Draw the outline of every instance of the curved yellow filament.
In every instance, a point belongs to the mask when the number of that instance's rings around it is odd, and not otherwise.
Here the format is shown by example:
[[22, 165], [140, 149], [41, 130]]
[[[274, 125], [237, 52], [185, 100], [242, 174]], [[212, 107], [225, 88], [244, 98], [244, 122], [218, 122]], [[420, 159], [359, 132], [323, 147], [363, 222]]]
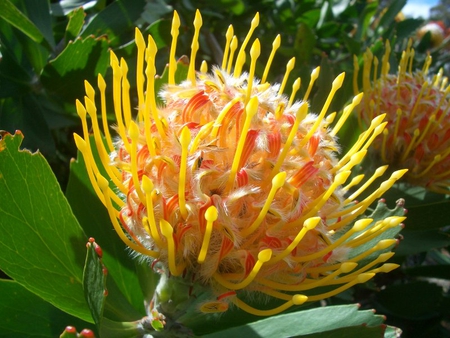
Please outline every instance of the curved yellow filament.
[[291, 259], [297, 262], [305, 262], [309, 261], [323, 257], [327, 254], [347, 241], [350, 237], [356, 233], [364, 230], [367, 226], [373, 222], [373, 219], [367, 218], [368, 219], [363, 219], [356, 221], [352, 228], [350, 229], [332, 244], [317, 252], [309, 255], [301, 256], [291, 257]]
[[288, 256], [297, 246], [303, 238], [308, 231], [313, 229], [318, 225], [322, 218], [318, 217], [313, 217], [308, 219], [304, 222], [302, 229], [300, 231], [289, 246], [280, 253], [278, 254], [269, 261], [268, 264], [274, 264], [278, 262]]
[[91, 160], [88, 154], [90, 154], [90, 150], [89, 150], [85, 140], [80, 136], [78, 134], [74, 133], [74, 137], [75, 143], [78, 149], [81, 153], [85, 162], [86, 168], [86, 170], [92, 186], [100, 201], [105, 205], [104, 196], [100, 188], [97, 183], [97, 181], [94, 176], [93, 171]]
[[258, 283], [266, 286], [270, 288], [285, 291], [294, 291], [294, 292], [310, 290], [312, 289], [330, 284], [329, 282], [336, 278], [338, 276], [343, 273], [348, 273], [355, 269], [358, 264], [354, 262], [345, 262], [340, 264], [339, 268], [331, 273], [320, 279], [306, 280], [298, 284], [285, 284], [277, 282], [270, 280], [262, 279], [258, 279]]
[[179, 207], [181, 215], [185, 220], [188, 215], [188, 211], [186, 203], [185, 191], [186, 187], [187, 162], [188, 153], [189, 149], [188, 148], [191, 141], [191, 134], [189, 128], [185, 126], [181, 132], [180, 138], [180, 142], [182, 150], [181, 156], [179, 176], [178, 193], [179, 203]]
[[142, 111], [143, 113], [144, 100], [145, 96], [144, 95], [144, 81], [145, 83], [144, 74], [144, 58], [146, 47], [145, 40], [140, 30], [136, 26], [135, 31], [135, 43], [137, 47], [137, 51], [136, 74], [136, 87], [138, 98], [138, 117], [140, 122], [144, 121], [143, 120], [143, 116]]
[[122, 108], [125, 127], [125, 128], [129, 128], [129, 124], [131, 120], [131, 113], [130, 96], [129, 92], [130, 86], [127, 76], [128, 72], [128, 66], [124, 59], [122, 57], [120, 60], [120, 67], [122, 71], [122, 87], [121, 91], [122, 99]]
[[424, 139], [427, 135], [428, 132], [433, 124], [435, 124], [436, 115], [432, 114], [434, 115], [431, 115], [424, 129], [420, 134], [421, 134], [418, 140], [413, 144], [412, 149], [415, 149]]
[[318, 295], [308, 296], [308, 301], [316, 301], [331, 297], [340, 293], [344, 291], [357, 284], [364, 283], [366, 282], [375, 276], [375, 273], [365, 273], [360, 275], [355, 278], [350, 282], [344, 285], [329, 292], [323, 293]]
[[143, 174], [142, 179], [142, 189], [145, 194], [145, 201], [147, 212], [147, 219], [149, 224], [150, 232], [152, 238], [159, 247], [164, 247], [164, 245], [158, 231], [154, 214], [153, 195], [154, 187], [153, 183], [150, 178]]
[[216, 221], [218, 217], [218, 212], [216, 207], [215, 206], [211, 206], [206, 210], [205, 214], [205, 218], [207, 221], [206, 228], [202, 244], [199, 255], [197, 260], [199, 264], [203, 263], [206, 257], [207, 252], [209, 245], [213, 225], [214, 221]]
[[[369, 127], [366, 131], [359, 135], [358, 139], [346, 154], [340, 159], [338, 163], [332, 170], [335, 172], [339, 170], [342, 166], [346, 164], [353, 154], [361, 150], [365, 146], [363, 145], [370, 141], [367, 140], [372, 133], [377, 128], [381, 124], [383, 119], [385, 118], [386, 114], [382, 114], [372, 119], [371, 123]], [[379, 132], [381, 133], [381, 129]]]
[[250, 99], [252, 95], [252, 93], [256, 63], [257, 60], [260, 55], [261, 49], [261, 47], [259, 39], [255, 39], [255, 40], [250, 50], [250, 57], [251, 55], [250, 64], [250, 68], [248, 76], [247, 85], [247, 91], [245, 99], [245, 104], [247, 104]]
[[[95, 192], [99, 198], [101, 202], [105, 205], [103, 197], [103, 194], [98, 186], [97, 181], [95, 177], [99, 172], [97, 165], [93, 156], [91, 148], [90, 149], [89, 139], [85, 140], [75, 133], [74, 134], [74, 139], [77, 147], [81, 153], [83, 157], [85, 164], [87, 173]], [[124, 206], [124, 202], [112, 191], [112, 198], [116, 204], [120, 207]]]
[[384, 220], [375, 226], [371, 229], [359, 235], [353, 239], [347, 242], [346, 245], [350, 247], [356, 247], [366, 243], [380, 235], [383, 232], [389, 229], [397, 226], [407, 218], [405, 217], [393, 216], [395, 217], [389, 217]]
[[[382, 176], [386, 171], [388, 169], [388, 165], [386, 165], [380, 167], [376, 169], [373, 175], [359, 188], [347, 198], [344, 202], [344, 204], [347, 204], [351, 202], [355, 199], [373, 183], [377, 178]], [[329, 217], [338, 217], [342, 215], [337, 216], [334, 215]]]
[[141, 188], [141, 184], [138, 176], [137, 159], [137, 152], [139, 140], [140, 133], [139, 128], [135, 122], [131, 121], [129, 125], [129, 129], [128, 133], [131, 140], [131, 150], [129, 154], [130, 156], [130, 170], [132, 175], [132, 179], [134, 187], [139, 199], [143, 203], [145, 203], [145, 196]]
[[214, 122], [214, 126], [211, 132], [211, 136], [213, 139], [217, 137], [218, 131], [222, 124], [222, 122], [226, 115], [229, 111], [236, 103], [241, 101], [241, 97], [237, 97], [228, 102], [219, 114]]
[[173, 229], [170, 223], [163, 219], [160, 219], [160, 228], [163, 235], [167, 241], [167, 248], [169, 265], [169, 269], [170, 273], [174, 276], [180, 276], [183, 272], [186, 267], [184, 263], [177, 266], [176, 261], [176, 256], [175, 245], [173, 237]]
[[191, 81], [192, 85], [195, 86], [196, 84], [195, 66], [196, 56], [197, 52], [199, 48], [199, 41], [198, 43], [200, 29], [202, 25], [202, 18], [199, 10], [197, 9], [195, 14], [194, 23], [193, 21], [194, 27], [194, 35], [191, 46], [191, 54], [189, 67], [188, 72], [187, 79]]
[[102, 139], [101, 134], [98, 123], [95, 105], [89, 98], [85, 97], [85, 106], [88, 113], [91, 118], [92, 126], [94, 137], [95, 145], [99, 155], [102, 164], [108, 175], [116, 186], [122, 193], [126, 193], [127, 190], [123, 184], [121, 180], [121, 174], [116, 167], [110, 165], [110, 159], [104, 143]]
[[169, 85], [174, 85], [175, 83], [175, 74], [177, 67], [177, 62], [175, 58], [176, 53], [177, 41], [179, 33], [180, 21], [177, 11], [174, 11], [171, 30], [172, 40], [170, 51], [169, 62], [169, 68], [168, 81]]
[[332, 280], [329, 281], [328, 285], [337, 285], [347, 283], [352, 281], [356, 276], [360, 275], [365, 272], [374, 273], [374, 270], [370, 270], [373, 266], [377, 265], [386, 261], [391, 258], [394, 254], [393, 252], [385, 252], [387, 253], [380, 254], [376, 259], [369, 263], [361, 267], [360, 269], [356, 270], [345, 276]]
[[[392, 239], [386, 239], [379, 242], [373, 247], [367, 250], [364, 250], [362, 253], [347, 260], [347, 262], [354, 262], [356, 263], [374, 253], [374, 252], [386, 249], [396, 244], [398, 240]], [[340, 267], [341, 263], [331, 265], [305, 268], [306, 273], [318, 274], [322, 274], [334, 270], [338, 269]]]
[[320, 73], [320, 67], [321, 66], [317, 67], [312, 71], [310, 78], [310, 81], [306, 92], [303, 98], [303, 101], [307, 101], [311, 92], [312, 88]]
[[238, 44], [237, 37], [235, 36], [233, 36], [230, 46], [230, 54], [227, 67], [227, 70], [226, 70], [228, 74], [231, 74], [231, 69], [233, 64], [234, 54], [237, 48]]
[[337, 91], [342, 85], [345, 77], [345, 73], [342, 73], [336, 77], [332, 84], [332, 87], [325, 102], [322, 107], [321, 111], [317, 117], [315, 122], [311, 128], [302, 140], [299, 145], [300, 148], [306, 145], [306, 144], [318, 128], [324, 117], [329, 107], [334, 96]]
[[145, 248], [141, 243], [136, 244], [129, 239], [126, 235], [120, 224], [119, 224], [115, 213], [116, 211], [111, 202], [109, 194], [109, 185], [107, 180], [102, 176], [98, 172], [97, 177], [97, 183], [103, 193], [103, 196], [108, 213], [111, 221], [115, 230], [123, 242], [129, 247], [133, 250], [142, 254], [155, 258], [159, 257], [159, 253]]
[[105, 93], [106, 89], [106, 83], [103, 78], [101, 74], [98, 74], [97, 83], [100, 91], [101, 111], [102, 121], [103, 133], [104, 133], [108, 148], [110, 152], [114, 151], [114, 148], [111, 136], [110, 134], [108, 122], [106, 108], [106, 97]]
[[272, 49], [265, 67], [262, 78], [261, 79], [261, 84], [263, 84], [266, 82], [269, 71], [273, 61], [275, 55], [277, 51], [281, 44], [281, 36], [279, 35], [277, 35], [272, 44]]
[[292, 105], [294, 102], [296, 93], [297, 93], [301, 85], [301, 79], [299, 76], [294, 82], [292, 86], [292, 90], [288, 105], [288, 107], [292, 106]]
[[272, 180], [272, 186], [270, 190], [266, 200], [263, 207], [259, 213], [257, 218], [253, 222], [250, 226], [246, 228], [241, 231], [241, 236], [246, 237], [252, 233], [258, 228], [265, 218], [274, 198], [277, 191], [284, 185], [286, 178], [286, 172], [279, 172]]
[[416, 128], [413, 133], [413, 137], [409, 143], [408, 147], [406, 149], [403, 153], [400, 161], [405, 161], [405, 160], [415, 144], [416, 140], [419, 136], [420, 134], [420, 130], [417, 128]]
[[350, 183], [342, 188], [343, 191], [347, 191], [351, 188], [357, 185], [362, 181], [365, 176], [364, 174], [359, 174], [361, 175], [358, 175], [353, 178], [352, 179]]
[[122, 95], [121, 91], [122, 87], [122, 70], [120, 66], [116, 55], [111, 50], [110, 54], [111, 60], [110, 59], [111, 66], [113, 70], [113, 103], [114, 109], [117, 125], [117, 131], [121, 138], [123, 142], [124, 146], [129, 153], [130, 150], [130, 145], [127, 138], [125, 126], [123, 121], [122, 110]]
[[216, 121], [212, 121], [202, 126], [192, 142], [191, 147], [190, 145], [189, 155], [193, 155], [197, 149], [200, 143], [204, 138], [208, 136], [215, 122]]
[[234, 72], [234, 77], [238, 78], [241, 74], [242, 69], [243, 65], [245, 62], [245, 49], [254, 31], [259, 24], [259, 13], [257, 12], [255, 16], [252, 20], [251, 22], [251, 26], [239, 50], [238, 55], [236, 61]]
[[328, 230], [335, 230], [339, 229], [348, 224], [361, 214], [378, 198], [386, 191], [391, 188], [393, 184], [405, 174], [407, 171], [406, 169], [394, 172], [389, 179], [381, 183], [378, 189], [377, 189], [365, 199], [350, 208], [344, 210], [350, 210], [347, 217], [333, 224], [328, 224]]
[[299, 108], [296, 113], [295, 121], [290, 131], [287, 139], [283, 147], [281, 154], [278, 156], [277, 161], [272, 169], [270, 177], [273, 177], [279, 172], [284, 161], [298, 132], [298, 127], [300, 123], [305, 117], [308, 111], [308, 106], [307, 102], [302, 102]]
[[333, 136], [335, 136], [343, 126], [355, 107], [359, 104], [362, 99], [364, 93], [360, 93], [353, 98], [352, 103], [344, 108], [343, 113], [334, 127], [330, 133]]
[[269, 261], [272, 255], [272, 249], [265, 249], [260, 251], [258, 255], [258, 259], [251, 271], [245, 279], [238, 283], [234, 283], [230, 282], [223, 277], [218, 273], [214, 273], [213, 278], [221, 285], [228, 289], [233, 290], [237, 290], [242, 289], [248, 286], [255, 278], [259, 272], [263, 264]]
[[146, 52], [147, 64], [145, 73], [146, 75], [147, 83], [145, 97], [145, 107], [144, 120], [147, 132], [146, 133], [146, 140], [149, 151], [153, 156], [154, 150], [153, 142], [151, 138], [151, 128], [149, 120], [151, 116], [156, 126], [160, 137], [163, 139], [166, 137], [165, 131], [159, 116], [159, 112], [156, 105], [155, 90], [155, 79], [156, 73], [155, 60], [156, 54], [158, 50], [155, 42], [153, 38], [149, 34], [148, 39], [148, 44]]
[[296, 226], [301, 226], [305, 220], [309, 218], [314, 217], [320, 208], [327, 202], [329, 198], [337, 188], [339, 186], [345, 183], [345, 182], [352, 172], [349, 171], [343, 171], [345, 172], [338, 173], [335, 177], [333, 182], [327, 190], [317, 198], [306, 206], [304, 215], [298, 219], [286, 224], [287, 227], [292, 228]]
[[205, 74], [208, 72], [208, 65], [206, 61], [204, 60], [203, 60], [200, 66], [200, 73]]
[[225, 190], [230, 191], [233, 187], [235, 182], [235, 178], [237, 173], [239, 169], [239, 165], [245, 142], [247, 134], [250, 128], [252, 118], [255, 116], [258, 110], [258, 106], [259, 104], [257, 96], [253, 96], [245, 107], [245, 119], [241, 134], [238, 143], [234, 157], [227, 185]]
[[367, 153], [367, 150], [360, 150], [351, 156], [349, 162], [348, 162], [341, 168], [338, 170], [343, 172], [345, 171], [349, 171], [356, 165], [357, 165], [362, 162], [362, 161]]
[[295, 305], [300, 305], [304, 303], [308, 300], [308, 297], [303, 295], [296, 295], [292, 296], [290, 300], [276, 308], [268, 310], [262, 310], [256, 309], [252, 307], [240, 300], [236, 297], [231, 300], [236, 306], [249, 313], [258, 316], [270, 316], [275, 315], [282, 312]]
[[231, 39], [232, 39], [234, 32], [233, 26], [231, 25], [230, 24], [225, 35], [226, 36], [226, 40], [224, 53], [222, 63], [221, 69], [224, 71], [227, 65], [228, 55], [229, 55]]
[[278, 95], [281, 95], [284, 91], [289, 75], [293, 69], [295, 65], [295, 56], [288, 61], [288, 62], [286, 66], [286, 69], [284, 77], [279, 89]]

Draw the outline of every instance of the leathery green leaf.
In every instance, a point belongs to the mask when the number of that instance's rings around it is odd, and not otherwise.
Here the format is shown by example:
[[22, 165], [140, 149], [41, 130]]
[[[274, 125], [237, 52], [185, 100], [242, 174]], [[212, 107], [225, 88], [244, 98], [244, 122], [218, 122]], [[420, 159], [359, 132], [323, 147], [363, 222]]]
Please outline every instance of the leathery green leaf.
[[92, 323], [89, 309], [84, 299], [82, 284], [82, 272], [85, 253], [84, 249], [87, 239], [72, 212], [47, 162], [41, 154], [18, 150], [23, 138], [19, 131], [13, 136], [5, 132], [0, 143], [0, 210], [0, 243], [2, 250], [0, 257], [0, 269], [26, 288], [63, 311]]

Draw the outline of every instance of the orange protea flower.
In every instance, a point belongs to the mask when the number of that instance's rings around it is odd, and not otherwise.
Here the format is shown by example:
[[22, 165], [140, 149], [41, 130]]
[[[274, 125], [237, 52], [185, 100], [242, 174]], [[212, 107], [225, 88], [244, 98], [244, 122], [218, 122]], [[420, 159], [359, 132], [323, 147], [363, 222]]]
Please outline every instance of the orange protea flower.
[[[296, 59], [289, 61], [282, 85], [269, 84], [266, 80], [275, 53], [280, 44], [280, 36], [275, 39], [271, 54], [261, 80], [255, 78], [255, 66], [262, 47], [256, 38], [250, 49], [248, 73], [242, 71], [246, 57], [246, 49], [260, 16], [255, 16], [248, 34], [239, 49], [232, 25], [227, 32], [223, 64], [207, 73], [205, 63], [198, 73], [194, 69], [201, 19], [199, 11], [195, 17], [191, 59], [185, 81], [175, 83], [176, 68], [184, 66], [175, 61], [179, 19], [175, 11], [172, 27], [173, 40], [168, 68], [168, 84], [158, 93], [154, 93], [156, 45], [150, 35], [146, 44], [140, 31], [136, 29], [137, 61], [137, 116], [132, 118], [126, 63], [111, 53], [114, 101], [118, 139], [113, 142], [106, 125], [105, 82], [100, 75], [98, 83], [105, 144], [97, 120], [94, 89], [87, 83], [84, 104], [77, 102], [77, 110], [83, 122], [84, 137], [75, 134], [75, 141], [84, 158], [93, 187], [108, 211], [117, 233], [131, 249], [150, 259], [153, 267], [163, 275], [161, 280], [169, 289], [178, 281], [188, 297], [196, 300], [196, 310], [206, 313], [227, 311], [229, 302], [248, 312], [261, 316], [276, 314], [293, 305], [324, 299], [371, 278], [378, 272], [386, 272], [396, 268], [395, 264], [382, 264], [394, 254], [388, 250], [396, 244], [395, 236], [404, 217], [395, 216], [378, 219], [363, 216], [367, 208], [397, 181], [405, 171], [398, 171], [360, 202], [355, 200], [386, 168], [381, 168], [350, 196], [343, 196], [363, 179], [363, 174], [348, 182], [354, 166], [361, 162], [374, 138], [384, 130], [383, 117], [377, 117], [352, 148], [340, 158], [336, 135], [363, 95], [357, 95], [331, 128], [335, 114], [325, 117], [334, 95], [343, 83], [344, 73], [338, 76], [319, 115], [309, 112], [307, 100], [320, 69], [314, 70], [303, 101], [294, 101], [301, 80], [295, 81], [291, 97], [284, 95], [285, 84]], [[266, 295], [282, 301], [275, 309], [258, 310], [242, 300], [249, 293]], [[175, 296], [169, 307], [167, 295], [158, 287], [148, 312], [174, 312]], [[93, 142], [89, 137], [86, 114], [92, 119]], [[101, 163], [96, 163], [93, 156], [94, 146], [98, 152]], [[156, 94], [162, 99], [163, 105], [157, 105]]]
[[[363, 85], [364, 96], [363, 103], [359, 108], [359, 116], [361, 124], [367, 124], [374, 118], [382, 114], [386, 114], [388, 125], [372, 148], [376, 153], [382, 163], [388, 163], [394, 168], [409, 168], [404, 178], [412, 184], [425, 187], [436, 192], [449, 193], [450, 177], [450, 123], [448, 116], [450, 107], [449, 100], [450, 88], [447, 84], [447, 78], [443, 76], [442, 71], [430, 78], [428, 70], [432, 57], [428, 55], [422, 70], [412, 71], [412, 64], [414, 57], [414, 51], [411, 47], [411, 41], [403, 53], [399, 65], [397, 75], [389, 74], [389, 60], [391, 49], [387, 40], [385, 53], [382, 59], [381, 71], [378, 76], [378, 60], [369, 50], [364, 54]], [[356, 79], [358, 71], [358, 64], [355, 57], [355, 93], [357, 89]]]

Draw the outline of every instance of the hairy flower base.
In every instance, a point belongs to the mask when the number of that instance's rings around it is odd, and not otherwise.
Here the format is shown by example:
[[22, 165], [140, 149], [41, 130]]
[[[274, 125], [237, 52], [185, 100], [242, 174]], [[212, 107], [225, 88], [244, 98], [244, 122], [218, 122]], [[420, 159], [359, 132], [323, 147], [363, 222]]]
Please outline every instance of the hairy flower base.
[[[364, 97], [363, 103], [359, 108], [360, 122], [366, 124], [381, 114], [386, 114], [388, 125], [372, 148], [379, 155], [381, 162], [389, 164], [394, 168], [408, 168], [409, 171], [404, 178], [412, 184], [422, 186], [434, 191], [444, 193], [449, 193], [450, 179], [450, 150], [448, 143], [450, 136], [450, 123], [448, 116], [450, 109], [449, 97], [450, 89], [447, 85], [448, 79], [442, 76], [442, 70], [431, 79], [428, 75], [428, 69], [432, 58], [428, 57], [421, 71], [412, 72], [412, 62], [414, 58], [414, 51], [409, 44], [407, 48], [402, 54], [397, 75], [388, 74], [389, 70], [390, 45], [387, 40], [385, 53], [382, 60], [381, 72], [378, 78], [378, 61], [369, 50], [364, 54], [363, 84]], [[356, 84], [357, 71], [355, 71], [355, 92], [359, 91]], [[354, 66], [358, 70], [357, 59]]]
[[[353, 167], [361, 162], [374, 139], [384, 130], [383, 116], [376, 117], [351, 149], [339, 159], [336, 135], [363, 95], [357, 95], [331, 129], [335, 114], [325, 117], [333, 97], [342, 84], [345, 74], [338, 75], [319, 115], [311, 114], [306, 102], [320, 69], [314, 70], [303, 101], [293, 102], [301, 80], [295, 81], [290, 98], [284, 95], [285, 84], [296, 59], [289, 61], [282, 85], [272, 85], [265, 81], [274, 56], [280, 44], [280, 37], [275, 39], [270, 57], [261, 80], [255, 78], [256, 63], [260, 53], [260, 43], [256, 38], [250, 49], [250, 64], [248, 73], [241, 72], [246, 58], [245, 49], [259, 20], [257, 14], [239, 50], [232, 26], [228, 30], [222, 66], [207, 73], [205, 63], [198, 73], [194, 69], [201, 19], [198, 11], [194, 21], [195, 30], [187, 79], [179, 84], [175, 84], [175, 52], [180, 21], [175, 11], [172, 29], [173, 39], [168, 69], [168, 83], [159, 94], [164, 104], [157, 106], [154, 89], [156, 45], [150, 35], [146, 45], [140, 31], [136, 29], [138, 115], [132, 118], [126, 63], [111, 53], [115, 115], [119, 140], [113, 143], [106, 122], [106, 85], [102, 77], [98, 79], [103, 127], [100, 131], [93, 87], [87, 83], [84, 104], [77, 102], [77, 110], [83, 122], [83, 137], [75, 134], [75, 141], [84, 158], [93, 187], [108, 211], [117, 233], [130, 248], [151, 259], [153, 269], [165, 275], [164, 284], [158, 290], [150, 308], [171, 313], [173, 318], [183, 309], [169, 310], [168, 304], [176, 304], [177, 295], [170, 293], [169, 300], [159, 294], [171, 279], [189, 285], [188, 296], [194, 293], [193, 285], [202, 290], [203, 296], [196, 294], [196, 309], [203, 313], [224, 312], [231, 303], [248, 312], [262, 316], [276, 314], [292, 306], [329, 297], [373, 277], [375, 273], [391, 271], [396, 264], [382, 264], [394, 254], [388, 251], [397, 243], [390, 234], [405, 218], [394, 216], [375, 220], [363, 216], [368, 207], [396, 182], [406, 171], [398, 171], [361, 201], [355, 201], [384, 171], [385, 167], [380, 168], [358, 188], [365, 176], [360, 175], [348, 182]], [[282, 305], [270, 310], [258, 310], [245, 303], [241, 296], [259, 294], [282, 300]], [[88, 131], [87, 114], [92, 122], [93, 142]], [[100, 162], [93, 160], [94, 147], [99, 154]], [[354, 192], [345, 198], [350, 188]]]

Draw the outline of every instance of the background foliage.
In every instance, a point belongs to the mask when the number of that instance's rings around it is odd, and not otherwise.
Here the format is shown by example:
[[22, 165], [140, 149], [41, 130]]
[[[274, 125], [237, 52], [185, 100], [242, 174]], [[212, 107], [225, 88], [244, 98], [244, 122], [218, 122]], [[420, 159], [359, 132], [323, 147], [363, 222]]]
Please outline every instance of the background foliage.
[[[391, 69], [396, 69], [396, 60], [410, 37], [416, 50], [416, 66], [420, 68], [428, 52], [433, 56], [432, 73], [443, 67], [448, 77], [448, 38], [441, 46], [432, 49], [429, 34], [420, 39], [414, 33], [424, 22], [419, 19], [401, 19], [398, 15], [407, 0], [386, 2], [370, 1], [285, 0], [252, 2], [241, 0], [192, 1], [188, 0], [91, 0], [2, 0], [0, 4], [0, 128], [12, 134], [18, 130], [14, 137], [3, 132], [0, 144], [0, 268], [5, 274], [1, 280], [0, 336], [27, 337], [37, 334], [42, 337], [55, 337], [62, 333], [66, 325], [89, 328], [105, 336], [136, 336], [131, 323], [145, 315], [142, 298], [152, 294], [157, 278], [142, 264], [131, 259], [123, 244], [111, 230], [109, 218], [91, 188], [81, 159], [70, 161], [77, 156], [72, 133], [81, 129], [74, 102], [83, 97], [85, 80], [95, 83], [98, 72], [109, 78], [109, 49], [129, 62], [131, 77], [136, 51], [133, 41], [135, 26], [153, 36], [158, 46], [158, 74], [163, 72], [171, 39], [170, 26], [173, 9], [177, 10], [182, 20], [178, 56], [189, 53], [193, 31], [192, 22], [196, 8], [201, 9], [203, 19], [198, 60], [206, 60], [209, 65], [221, 62], [225, 31], [232, 22], [237, 36], [244, 36], [255, 13], [260, 12], [261, 22], [255, 34], [264, 46], [270, 46], [276, 35], [281, 34], [282, 42], [277, 61], [280, 68], [273, 67], [269, 80], [280, 81], [286, 64], [292, 56], [296, 56], [296, 65], [290, 79], [301, 77], [303, 83], [308, 83], [311, 70], [320, 64], [321, 74], [314, 89], [311, 105], [314, 110], [321, 106], [335, 76], [345, 70], [346, 79], [332, 110], [339, 111], [354, 94], [352, 86], [353, 54], [359, 57], [368, 47], [376, 54], [382, 54], [385, 39], [390, 39], [394, 52]], [[448, 197], [430, 193], [420, 188], [398, 184], [385, 197], [388, 206], [393, 206], [398, 198], [404, 198], [409, 212], [401, 243], [394, 259], [402, 268], [328, 300], [327, 305], [335, 305], [327, 316], [335, 319], [327, 329], [331, 337], [349, 335], [369, 337], [396, 336], [394, 328], [384, 329], [382, 317], [363, 310], [374, 309], [387, 316], [385, 323], [401, 328], [405, 337], [449, 337], [450, 315], [449, 282], [450, 276]], [[311, 309], [293, 317], [278, 317], [237, 328], [242, 332], [266, 335], [276, 335], [267, 328], [284, 328], [285, 323], [309, 323], [309, 330], [284, 333], [312, 337], [325, 332], [314, 331], [319, 309]], [[355, 118], [340, 135], [344, 147], [355, 138]], [[89, 237], [95, 237], [103, 250], [101, 256], [92, 243], [84, 250]], [[267, 60], [270, 48], [262, 50], [261, 60]], [[347, 323], [342, 313], [348, 313], [356, 320]], [[227, 326], [237, 325], [231, 316]], [[227, 336], [235, 331], [212, 334]], [[361, 303], [360, 312], [352, 303]], [[218, 329], [211, 326], [204, 333]], [[33, 154], [20, 148], [40, 152]], [[22, 325], [25, 314], [28, 325]]]

